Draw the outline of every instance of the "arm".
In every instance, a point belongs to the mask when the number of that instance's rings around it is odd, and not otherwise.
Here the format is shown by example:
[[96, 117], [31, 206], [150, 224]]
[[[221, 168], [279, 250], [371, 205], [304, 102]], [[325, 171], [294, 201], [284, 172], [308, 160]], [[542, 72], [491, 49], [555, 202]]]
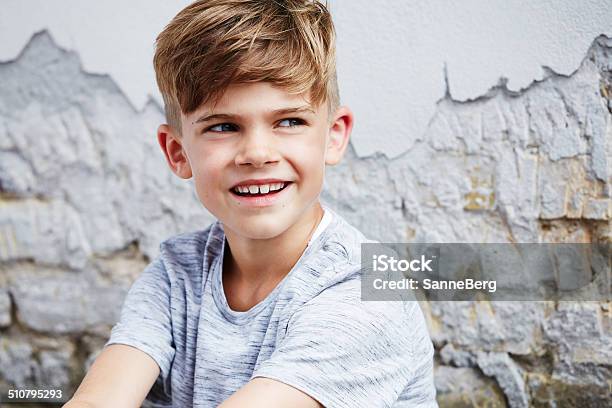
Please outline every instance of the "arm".
[[69, 408], [128, 408], [139, 407], [160, 374], [164, 380], [169, 378], [169, 373], [174, 354], [170, 308], [170, 283], [161, 258], [157, 257], [135, 281], [128, 292], [122, 308], [120, 320], [113, 328], [108, 342], [89, 370], [75, 394], [65, 407]]
[[254, 378], [221, 404], [218, 408], [241, 408], [245, 407], [254, 408], [321, 408], [324, 407], [316, 400], [305, 393], [295, 388], [278, 381], [266, 378]]
[[119, 344], [114, 344], [104, 348], [91, 367], [71, 400], [63, 408], [102, 408], [106, 407], [119, 408], [124, 408], [140, 407], [147, 394], [158, 376], [160, 369], [153, 359], [145, 353], [130, 346]]

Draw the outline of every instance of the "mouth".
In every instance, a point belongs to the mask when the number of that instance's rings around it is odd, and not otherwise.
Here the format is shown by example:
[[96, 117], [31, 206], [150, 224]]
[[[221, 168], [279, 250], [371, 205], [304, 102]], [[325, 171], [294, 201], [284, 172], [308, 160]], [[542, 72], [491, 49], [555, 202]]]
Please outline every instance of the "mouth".
[[230, 189], [230, 192], [235, 195], [242, 197], [256, 197], [273, 196], [281, 192], [291, 184], [294, 182], [285, 181], [282, 182], [263, 184], [242, 185], [236, 186]]

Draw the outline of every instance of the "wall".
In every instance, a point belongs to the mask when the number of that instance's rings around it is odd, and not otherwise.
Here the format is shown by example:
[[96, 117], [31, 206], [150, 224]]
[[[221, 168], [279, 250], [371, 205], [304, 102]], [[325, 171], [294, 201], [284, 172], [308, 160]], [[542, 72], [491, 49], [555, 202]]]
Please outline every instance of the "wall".
[[[356, 52], [340, 56], [339, 69], [345, 102], [354, 105], [361, 126], [343, 164], [328, 170], [323, 199], [359, 228], [384, 241], [499, 242], [611, 242], [612, 39], [596, 35], [604, 31], [602, 2], [586, 3], [570, 15], [571, 3], [563, 2], [557, 14], [549, 15], [550, 7], [515, 3], [504, 8], [472, 4], [465, 9], [482, 11], [465, 16], [452, 31], [466, 36], [451, 36], [458, 57], [440, 53], [447, 64], [447, 84], [441, 66], [402, 78], [395, 94], [376, 90], [394, 88], [390, 81], [377, 88], [376, 78], [390, 78], [384, 72], [402, 72], [408, 54], [386, 63], [389, 71], [374, 70], [368, 75], [362, 61], [380, 61], [387, 54], [350, 27], [386, 27], [379, 38], [383, 40], [411, 25], [402, 23], [416, 14], [442, 12], [443, 2], [417, 9], [380, 7], [380, 13], [366, 19], [361, 9], [340, 1], [333, 5], [339, 31], [339, 46]], [[0, 386], [75, 386], [106, 338], [130, 283], [156, 253], [158, 242], [177, 232], [202, 228], [212, 220], [198, 202], [190, 184], [170, 175], [152, 136], [163, 115], [154, 98], [139, 106], [113, 76], [89, 73], [81, 65], [80, 53], [63, 50], [47, 32], [34, 35], [20, 54], [0, 67]], [[422, 302], [436, 348], [436, 382], [441, 406], [469, 406], [487, 402], [494, 406], [562, 406], [602, 406], [607, 400], [612, 357], [609, 303], [499, 302]], [[566, 39], [549, 55], [533, 50], [523, 53], [503, 47], [488, 35], [472, 33], [474, 25], [486, 32], [486, 17], [520, 14], [532, 10], [533, 26]], [[437, 19], [425, 18], [427, 29], [400, 38], [417, 43], [449, 17]], [[482, 62], [499, 47], [510, 55], [498, 65]], [[414, 53], [425, 66], [435, 66], [436, 51]], [[510, 40], [523, 31], [508, 24], [498, 39]], [[547, 65], [567, 64], [539, 75], [533, 70], [549, 58]], [[478, 70], [470, 75], [464, 52], [474, 56]], [[510, 80], [492, 87], [490, 79], [511, 72]], [[385, 102], [366, 107], [355, 89], [363, 89], [365, 101], [380, 100]], [[469, 48], [488, 38], [490, 45], [470, 54]], [[423, 89], [410, 88], [431, 73]], [[392, 11], [398, 15], [390, 23], [385, 19]], [[405, 125], [413, 116], [421, 125]], [[7, 9], [18, 15], [15, 2]]]
[[[576, 70], [593, 40], [600, 34], [612, 35], [612, 8], [607, 0], [466, 0], [459, 2], [451, 0], [329, 0], [338, 34], [338, 71], [342, 100], [355, 111], [357, 120], [353, 137], [356, 152], [361, 156], [381, 152], [392, 158], [407, 150], [423, 137], [436, 109], [436, 103], [448, 93], [458, 102], [477, 99], [501, 82], [513, 91], [520, 91], [534, 82], [556, 74], [569, 75]], [[0, 61], [14, 59], [34, 33], [46, 28], [61, 47], [78, 52], [86, 72], [109, 74], [136, 108], [141, 110], [151, 96], [161, 104], [151, 64], [154, 39], [164, 26], [190, 0], [167, 0], [154, 2], [145, 0], [90, 2], [78, 0], [61, 0], [62, 8], [46, 0], [4, 0], [0, 17]]]

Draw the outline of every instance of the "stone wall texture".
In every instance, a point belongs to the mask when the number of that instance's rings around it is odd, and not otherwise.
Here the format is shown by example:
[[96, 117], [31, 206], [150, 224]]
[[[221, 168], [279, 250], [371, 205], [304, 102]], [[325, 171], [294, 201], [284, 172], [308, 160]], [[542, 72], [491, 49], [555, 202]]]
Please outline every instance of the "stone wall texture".
[[[131, 283], [157, 253], [160, 241], [179, 232], [200, 229], [214, 220], [196, 198], [190, 181], [181, 180], [170, 173], [154, 139], [156, 126], [164, 121], [161, 107], [151, 101], [140, 111], [136, 110], [109, 76], [88, 74], [81, 69], [79, 57], [58, 47], [46, 32], [39, 32], [14, 61], [0, 63], [0, 388], [57, 387], [74, 390], [107, 338]], [[351, 146], [342, 164], [328, 169], [322, 200], [376, 240], [392, 242], [611, 242], [612, 192], [612, 38], [597, 37], [577, 70], [568, 77], [549, 72], [546, 78], [517, 93], [508, 91], [503, 80], [479, 99], [457, 103], [449, 94], [440, 100], [425, 134], [410, 149], [392, 160], [381, 154], [359, 158]], [[436, 349], [436, 384], [440, 407], [611, 407], [612, 365], [611, 306], [609, 302], [462, 302], [421, 302]]]

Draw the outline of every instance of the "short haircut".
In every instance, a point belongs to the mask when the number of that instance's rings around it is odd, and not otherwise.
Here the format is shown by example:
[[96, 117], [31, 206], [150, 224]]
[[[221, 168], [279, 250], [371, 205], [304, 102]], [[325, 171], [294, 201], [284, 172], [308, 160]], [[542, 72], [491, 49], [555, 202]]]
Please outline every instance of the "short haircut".
[[236, 83], [269, 82], [293, 94], [304, 94], [310, 92], [310, 102], [315, 108], [327, 100], [329, 113], [334, 113], [340, 103], [336, 74], [335, 32], [331, 16], [326, 6], [317, 0], [197, 0], [178, 13], [157, 37], [154, 61], [156, 79], [165, 104], [166, 119], [171, 128], [181, 135], [181, 113], [190, 114], [203, 104], [208, 102], [217, 103], [229, 85]]

